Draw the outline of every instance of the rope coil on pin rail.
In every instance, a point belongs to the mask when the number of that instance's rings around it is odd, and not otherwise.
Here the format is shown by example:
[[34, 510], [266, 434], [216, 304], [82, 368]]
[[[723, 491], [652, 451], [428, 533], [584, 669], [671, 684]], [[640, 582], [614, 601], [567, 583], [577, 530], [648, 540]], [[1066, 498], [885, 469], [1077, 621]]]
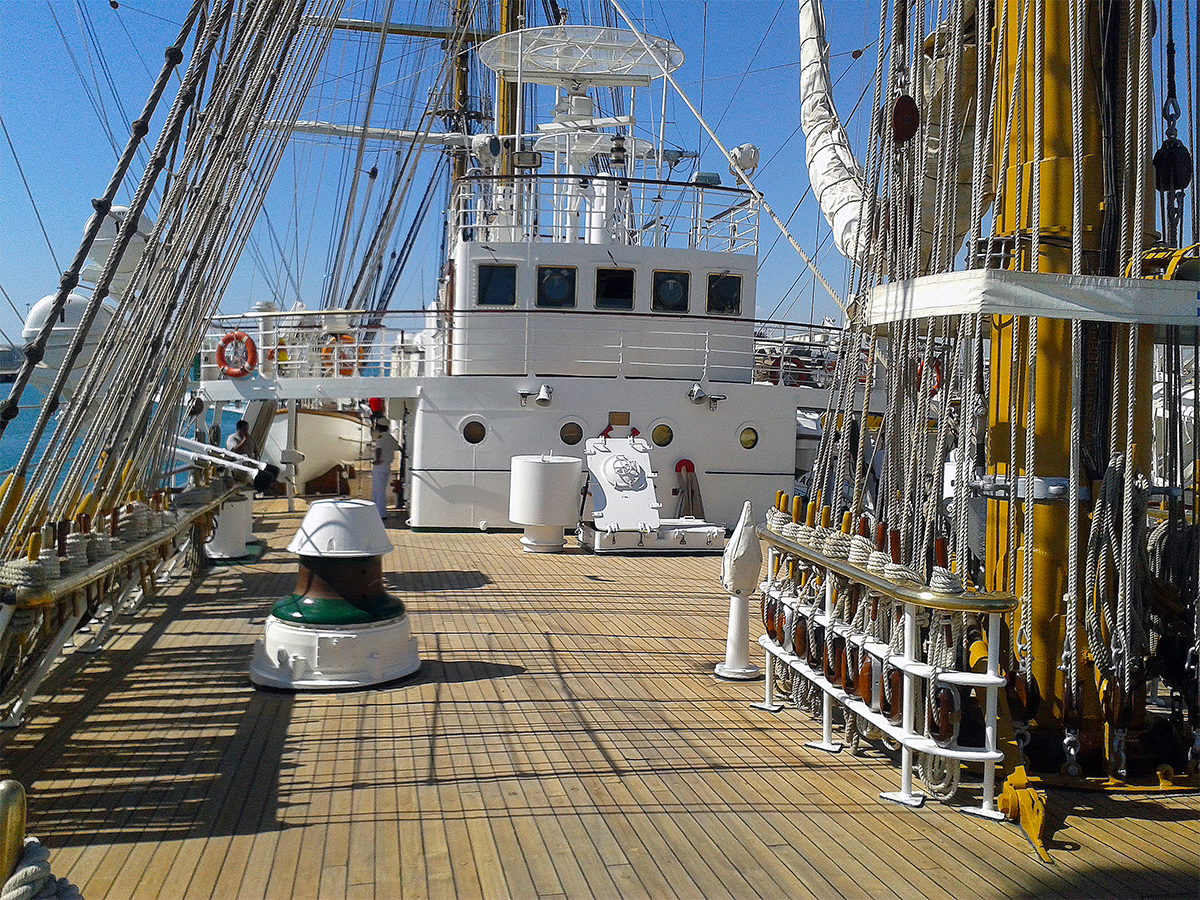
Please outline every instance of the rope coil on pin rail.
[[255, 369], [258, 359], [257, 347], [253, 339], [243, 331], [235, 330], [224, 335], [216, 346], [216, 362], [221, 373], [230, 378], [241, 378], [247, 376]]

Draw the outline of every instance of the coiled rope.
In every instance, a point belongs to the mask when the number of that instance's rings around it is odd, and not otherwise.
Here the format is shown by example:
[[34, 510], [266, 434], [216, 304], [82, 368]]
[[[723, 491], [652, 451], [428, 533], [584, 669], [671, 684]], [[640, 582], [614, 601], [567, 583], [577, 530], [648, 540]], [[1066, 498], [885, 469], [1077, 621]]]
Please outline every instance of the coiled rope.
[[12, 874], [0, 889], [0, 900], [72, 900], [84, 900], [78, 887], [65, 878], [57, 878], [52, 874], [49, 862], [50, 852], [34, 837], [26, 837], [22, 855]]

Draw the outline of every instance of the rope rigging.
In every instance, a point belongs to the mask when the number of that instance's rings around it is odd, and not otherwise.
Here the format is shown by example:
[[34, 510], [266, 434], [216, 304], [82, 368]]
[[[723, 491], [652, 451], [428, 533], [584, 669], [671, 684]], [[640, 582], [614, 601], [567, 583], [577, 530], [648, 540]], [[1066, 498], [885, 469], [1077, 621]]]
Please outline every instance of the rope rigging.
[[[1153, 186], [1148, 178], [1168, 170], [1147, 140], [1158, 114], [1151, 89], [1151, 59], [1164, 62], [1163, 147], [1194, 132], [1191, 0], [1169, 0], [1155, 57], [1150, 5], [1016, 0], [996, 5], [890, 3], [882, 9], [872, 129], [863, 158], [867, 181], [874, 186], [871, 251], [853, 266], [854, 314], [842, 341], [810, 484], [835, 523], [844, 510], [880, 535], [894, 534], [899, 563], [940, 586], [951, 575], [970, 590], [998, 590], [1018, 593], [1004, 668], [1014, 678], [1020, 700], [1011, 706], [1017, 720], [1037, 718], [1038, 704], [1058, 690], [1064, 764], [1077, 776], [1083, 763], [1081, 730], [1103, 694], [1104, 716], [1120, 730], [1160, 677], [1199, 730], [1200, 613], [1200, 531], [1191, 489], [1199, 467], [1189, 393], [1199, 391], [1200, 339], [1163, 328], [1156, 385], [1156, 424], [1162, 428], [1153, 454], [1146, 452], [1146, 329], [1073, 319], [1067, 325], [1037, 315], [925, 315], [868, 326], [866, 298], [878, 287], [962, 267], [1142, 277], [1153, 275], [1144, 261], [1155, 229], [1154, 186], [1171, 194], [1160, 205], [1157, 225], [1175, 248], [1186, 226], [1187, 202], [1195, 208], [1195, 183], [1183, 177]], [[1068, 69], [1059, 75], [1050, 68], [1049, 23], [1062, 28]], [[1038, 556], [1048, 523], [1061, 524], [1062, 550], [1051, 565]], [[888, 120], [910, 96], [921, 111], [913, 129], [888, 127]], [[1116, 771], [1125, 771], [1124, 734], [1116, 736], [1108, 754]], [[1098, 145], [1094, 155], [1066, 153], [1059, 168], [1056, 147]], [[1187, 65], [1175, 64], [1179, 21], [1187, 23], [1182, 42]], [[853, 428], [880, 414], [874, 426], [854, 432], [854, 453], [844, 450]], [[935, 564], [935, 548], [944, 542], [950, 560], [945, 570]], [[937, 391], [930, 376], [936, 361], [942, 373]], [[1162, 506], [1151, 518], [1151, 485]], [[1188, 78], [1187, 104], [1174, 81]], [[1049, 221], [1067, 201], [1063, 225]], [[938, 13], [932, 29], [923, 20], [927, 9]], [[1043, 617], [1053, 616], [1049, 647]], [[857, 348], [870, 345], [864, 367]]]

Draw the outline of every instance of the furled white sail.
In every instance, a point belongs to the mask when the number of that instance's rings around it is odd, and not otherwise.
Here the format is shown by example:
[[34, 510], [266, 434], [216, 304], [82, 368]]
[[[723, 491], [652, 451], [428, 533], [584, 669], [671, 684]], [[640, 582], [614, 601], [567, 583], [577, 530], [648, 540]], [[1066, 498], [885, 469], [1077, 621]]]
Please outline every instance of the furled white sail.
[[799, 36], [801, 101], [800, 122], [805, 138], [805, 158], [814, 195], [831, 230], [834, 243], [842, 254], [852, 260], [859, 260], [869, 244], [862, 237], [861, 219], [866, 212], [864, 177], [861, 167], [855, 158], [833, 102], [823, 10], [820, 0], [799, 0]]
[[[936, 235], [942, 235], [936, 266], [941, 271], [949, 267], [971, 225], [973, 144], [976, 114], [973, 103], [976, 84], [975, 43], [953, 40], [948, 22], [941, 25], [927, 43], [925, 93], [920, 102], [927, 165], [921, 205], [921, 272], [930, 272]], [[801, 127], [805, 136], [805, 156], [812, 188], [839, 251], [852, 261], [861, 262], [870, 244], [869, 228], [873, 197], [866, 197], [863, 171], [855, 157], [833, 101], [822, 0], [799, 0]], [[948, 178], [955, 179], [948, 222], [936, 222], [938, 184]], [[955, 121], [946, 122], [945, 93], [951, 89], [949, 54], [959, 53], [954, 99]], [[985, 171], [982, 186], [985, 207], [991, 202], [991, 180]], [[974, 23], [975, 3], [967, 0], [961, 20]]]

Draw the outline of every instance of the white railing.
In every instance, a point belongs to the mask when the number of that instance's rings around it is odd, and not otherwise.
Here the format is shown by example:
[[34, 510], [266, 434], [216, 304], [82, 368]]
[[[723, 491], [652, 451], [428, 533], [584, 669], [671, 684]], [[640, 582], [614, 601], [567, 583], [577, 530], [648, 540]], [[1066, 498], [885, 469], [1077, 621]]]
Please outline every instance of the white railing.
[[[241, 331], [254, 341], [257, 360], [251, 377], [278, 379], [340, 379], [354, 377], [433, 377], [451, 374], [538, 374], [647, 377], [734, 382], [757, 382], [816, 388], [828, 387], [836, 359], [836, 329], [715, 317], [546, 310], [467, 310], [434, 320], [422, 312], [374, 314], [363, 311], [310, 311], [221, 317], [201, 346], [195, 377], [205, 382], [222, 378], [217, 362], [219, 344], [230, 335]], [[239, 341], [226, 340], [226, 363]]]
[[747, 190], [711, 185], [618, 177], [610, 175], [524, 175], [516, 176], [468, 176], [458, 182], [449, 219], [451, 246], [456, 241], [612, 244], [651, 247], [666, 247], [751, 254], [757, 253], [758, 203]]

